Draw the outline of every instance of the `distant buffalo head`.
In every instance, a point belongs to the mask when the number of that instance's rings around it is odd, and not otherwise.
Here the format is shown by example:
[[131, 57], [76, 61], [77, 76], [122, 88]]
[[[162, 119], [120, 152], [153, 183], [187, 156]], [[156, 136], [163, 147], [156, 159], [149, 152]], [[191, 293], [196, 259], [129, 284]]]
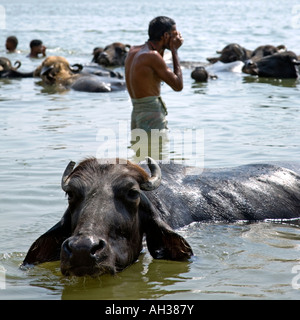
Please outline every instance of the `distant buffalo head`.
[[13, 67], [11, 62], [8, 58], [2, 57], [0, 57], [0, 78], [24, 78], [33, 77], [33, 71], [31, 72], [19, 72], [18, 70], [21, 65], [21, 63], [20, 61], [16, 61]]
[[280, 45], [276, 47], [272, 45], [263, 45], [258, 47], [252, 52], [251, 56], [251, 60], [253, 61], [257, 61], [262, 58], [268, 56], [278, 53], [287, 51], [286, 50], [286, 48], [284, 45]]
[[271, 55], [265, 57], [257, 61], [253, 60], [248, 60], [245, 64], [242, 70], [245, 73], [262, 77], [287, 78], [298, 78], [298, 65], [300, 65], [300, 61], [297, 60], [297, 56], [292, 51], [288, 51], [283, 53], [278, 53]]
[[99, 275], [105, 273], [113, 274], [122, 270], [137, 260], [142, 248], [142, 240], [145, 233], [148, 249], [153, 257], [158, 259], [187, 260], [192, 254], [192, 250], [186, 241], [176, 233], [160, 218], [158, 210], [148, 199], [145, 192], [158, 188], [161, 180], [161, 172], [157, 163], [152, 159], [148, 157], [148, 166], [151, 172], [151, 177], [140, 167], [128, 161], [119, 161], [115, 164], [100, 162], [95, 157], [82, 162], [74, 169], [76, 163], [70, 162], [65, 171], [62, 178], [62, 189], [67, 193], [69, 205], [61, 221], [36, 240], [32, 245], [23, 261], [23, 265], [36, 264], [48, 261], [61, 260], [61, 270], [64, 275], [73, 275], [77, 276], [90, 275]]
[[14, 65], [16, 66], [14, 67], [13, 67], [11, 62], [8, 58], [2, 57], [0, 57], [0, 72], [3, 72], [12, 70], [16, 71], [21, 65], [21, 63], [20, 61], [16, 61]]
[[46, 58], [38, 68], [34, 71], [34, 76], [40, 76], [45, 84], [58, 84], [67, 82], [71, 78], [75, 75], [82, 70], [82, 66], [77, 64], [71, 67], [68, 61], [64, 57], [56, 56], [51, 56]]
[[221, 55], [218, 57], [207, 58], [208, 61], [212, 63], [217, 63], [215, 62], [220, 61], [224, 63], [228, 63], [238, 61], [243, 61], [243, 62], [249, 59], [251, 55], [251, 51], [246, 49], [238, 44], [234, 43], [231, 43], [223, 48], [221, 51], [217, 51], [217, 53]]
[[105, 47], [104, 49], [100, 48], [95, 48], [94, 51], [94, 56], [92, 61], [104, 66], [124, 66], [125, 60], [127, 56], [127, 54], [130, 48], [130, 45], [121, 43], [119, 42], [115, 42]]

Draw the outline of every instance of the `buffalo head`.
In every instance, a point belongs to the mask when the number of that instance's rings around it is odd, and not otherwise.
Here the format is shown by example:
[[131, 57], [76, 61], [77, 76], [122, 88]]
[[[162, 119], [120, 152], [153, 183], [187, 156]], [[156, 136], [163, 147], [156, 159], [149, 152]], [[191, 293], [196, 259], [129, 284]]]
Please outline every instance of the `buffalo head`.
[[21, 65], [21, 63], [20, 61], [16, 61], [14, 65], [16, 66], [14, 67], [13, 67], [11, 62], [8, 58], [2, 57], [0, 57], [0, 72], [4, 72], [12, 70], [16, 71]]
[[283, 53], [278, 53], [271, 55], [266, 56], [261, 59], [257, 61], [253, 60], [248, 60], [245, 64], [242, 70], [245, 73], [253, 75], [257, 75], [263, 77], [286, 78], [298, 78], [298, 67], [297, 67], [300, 63], [297, 59], [297, 56], [292, 51], [288, 51]]
[[95, 48], [94, 51], [94, 57], [92, 61], [105, 66], [124, 66], [125, 60], [130, 47], [130, 45], [121, 43], [120, 42], [116, 42], [107, 46], [103, 49], [99, 48]]
[[23, 261], [23, 265], [36, 264], [48, 261], [61, 260], [61, 270], [64, 275], [99, 275], [105, 273], [114, 273], [122, 270], [137, 260], [142, 248], [142, 240], [145, 233], [148, 249], [153, 257], [158, 259], [187, 260], [192, 254], [192, 250], [186, 241], [169, 227], [161, 218], [158, 210], [148, 199], [144, 191], [150, 191], [156, 189], [160, 185], [161, 175], [160, 166], [152, 159], [148, 157], [148, 166], [151, 172], [151, 177], [140, 167], [128, 161], [119, 162], [113, 164], [98, 161], [95, 157], [82, 162], [74, 169], [76, 163], [70, 162], [63, 175], [62, 182], [62, 189], [67, 193], [69, 205], [61, 221], [36, 240], [32, 245]]
[[278, 53], [284, 52], [287, 51], [285, 46], [284, 45], [280, 45], [276, 47], [272, 45], [263, 45], [258, 47], [252, 52], [251, 56], [251, 60], [253, 61], [257, 61], [262, 58], [268, 56]]
[[251, 54], [251, 51], [246, 49], [238, 44], [234, 43], [233, 43], [224, 47], [221, 51], [217, 51], [218, 54], [220, 54], [220, 57], [213, 58], [207, 58], [208, 61], [212, 63], [216, 63], [216, 62], [220, 61], [224, 63], [228, 63], [238, 61], [244, 61], [250, 58]]
[[68, 80], [82, 70], [82, 66], [77, 64], [71, 67], [68, 61], [64, 57], [56, 56], [51, 56], [46, 58], [38, 68], [34, 71], [34, 76], [40, 76], [45, 84], [58, 84], [68, 82]]

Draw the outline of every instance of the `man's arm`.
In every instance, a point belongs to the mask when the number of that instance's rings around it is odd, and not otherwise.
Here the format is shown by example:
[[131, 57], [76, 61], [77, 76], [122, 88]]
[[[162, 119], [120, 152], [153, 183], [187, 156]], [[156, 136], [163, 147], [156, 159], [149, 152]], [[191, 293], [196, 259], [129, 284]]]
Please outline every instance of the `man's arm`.
[[182, 72], [179, 59], [177, 50], [180, 48], [183, 43], [184, 39], [181, 37], [181, 33], [179, 32], [175, 33], [177, 34], [171, 36], [170, 43], [170, 48], [172, 55], [173, 62], [174, 74], [177, 76], [181, 83], [181, 88], [178, 90], [175, 91], [181, 91], [183, 88], [183, 83]]
[[174, 88], [172, 88], [176, 91], [181, 91], [183, 88], [183, 81], [182, 72], [181, 68], [177, 51], [177, 49], [173, 49], [175, 50], [172, 50], [172, 54], [173, 64], [174, 73], [177, 77], [177, 85], [176, 89]]
[[173, 54], [173, 58], [174, 72], [167, 66], [165, 61], [164, 60], [157, 51], [156, 53], [152, 55], [151, 64], [152, 69], [154, 70], [160, 80], [166, 83], [175, 91], [181, 91], [183, 87], [183, 83], [182, 74], [181, 70], [177, 53]]
[[151, 61], [151, 66], [154, 70], [160, 79], [166, 83], [175, 91], [181, 91], [183, 88], [183, 81], [181, 68], [178, 55], [177, 50], [183, 43], [183, 39], [179, 33], [178, 33], [170, 38], [170, 49], [172, 54], [173, 64], [173, 71], [167, 66], [164, 60], [157, 51], [156, 54], [152, 56], [153, 58], [152, 63]]

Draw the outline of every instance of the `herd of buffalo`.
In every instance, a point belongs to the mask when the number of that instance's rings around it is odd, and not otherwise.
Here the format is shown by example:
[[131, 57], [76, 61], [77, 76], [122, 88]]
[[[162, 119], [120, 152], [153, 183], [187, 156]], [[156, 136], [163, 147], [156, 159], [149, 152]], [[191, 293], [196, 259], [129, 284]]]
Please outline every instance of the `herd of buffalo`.
[[[126, 89], [126, 85], [122, 74], [112, 71], [110, 67], [124, 66], [125, 60], [131, 45], [115, 42], [103, 48], [98, 47], [94, 49], [92, 62], [86, 65], [76, 64], [71, 66], [65, 58], [57, 56], [50, 56], [45, 59], [40, 66], [31, 72], [23, 72], [19, 71], [21, 64], [18, 60], [13, 66], [9, 59], [5, 57], [0, 57], [0, 78], [11, 78], [40, 77], [43, 85], [55, 85], [63, 89], [71, 89], [79, 91], [94, 92], [107, 92]], [[261, 77], [284, 78], [297, 78], [300, 59], [294, 52], [287, 50], [285, 46], [276, 46], [268, 45], [260, 46], [254, 50], [248, 50], [237, 44], [228, 44], [222, 51], [217, 51], [219, 57], [206, 58], [211, 65], [217, 62], [227, 64], [238, 61], [243, 64], [242, 71], [244, 73]], [[195, 68], [191, 73], [191, 77], [196, 81], [206, 81], [210, 78], [217, 78], [217, 76], [209, 74], [205, 67], [202, 65]], [[195, 65], [195, 63], [182, 62], [184, 66]]]
[[[217, 51], [219, 57], [206, 58], [212, 64], [213, 64], [219, 61], [226, 64], [237, 61], [241, 61], [243, 63], [242, 72], [248, 74], [263, 77], [284, 79], [287, 78], [298, 78], [298, 67], [300, 64], [300, 56], [297, 56], [293, 51], [288, 51], [284, 45], [277, 46], [267, 45], [260, 46], [253, 51], [246, 49], [238, 44], [233, 43], [228, 45], [220, 51]], [[209, 74], [204, 67], [197, 67], [191, 74], [192, 78], [198, 81], [205, 81], [209, 78]]]
[[[30, 248], [22, 264], [22, 268], [50, 261], [60, 260], [62, 274], [67, 275], [83, 276], [87, 275], [96, 276], [106, 273], [114, 274], [129, 266], [137, 260], [141, 251], [144, 235], [150, 253], [155, 259], [188, 260], [193, 254], [192, 248], [185, 239], [173, 230], [196, 221], [214, 222], [219, 221], [230, 222], [242, 220], [251, 221], [259, 221], [267, 219], [296, 219], [300, 217], [300, 165], [290, 163], [249, 165], [224, 169], [205, 169], [201, 175], [188, 174], [185, 166], [173, 163], [164, 164], [147, 157], [145, 164], [138, 165], [126, 160], [118, 159], [114, 162], [92, 158], [85, 159], [76, 166], [74, 162], [70, 162], [62, 176], [61, 187], [68, 197], [68, 206], [61, 220], [34, 242]], [[29, 73], [19, 71], [20, 62], [13, 64], [6, 58], [0, 58], [0, 78], [39, 77], [44, 85], [55, 85], [67, 89], [94, 92], [109, 92], [115, 90], [125, 90], [126, 86], [121, 74], [108, 67], [123, 66], [130, 46], [120, 43], [114, 43], [104, 48], [95, 48], [93, 62], [84, 66], [79, 64], [71, 65], [65, 58], [57, 56], [49, 56], [36, 69]], [[228, 63], [239, 61], [243, 63], [242, 71], [255, 76], [285, 78], [298, 78], [299, 57], [284, 47], [262, 46], [253, 51], [248, 50], [236, 44], [230, 44], [221, 51], [219, 57], [207, 59], [212, 64], [217, 62]], [[203, 66], [193, 69], [191, 76], [197, 81], [206, 81], [210, 75]]]

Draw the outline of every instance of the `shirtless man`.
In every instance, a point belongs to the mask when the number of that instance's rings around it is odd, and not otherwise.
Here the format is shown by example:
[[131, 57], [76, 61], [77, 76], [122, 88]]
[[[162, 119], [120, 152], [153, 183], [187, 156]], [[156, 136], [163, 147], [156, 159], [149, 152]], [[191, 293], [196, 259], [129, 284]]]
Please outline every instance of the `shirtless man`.
[[[167, 113], [165, 105], [160, 96], [160, 90], [161, 82], [166, 82], [174, 91], [181, 91], [183, 88], [183, 81], [181, 69], [177, 51], [179, 47], [184, 43], [180, 33], [176, 29], [175, 21], [167, 17], [158, 17], [150, 21], [148, 31], [149, 39], [145, 44], [131, 47], [125, 62], [125, 75], [127, 88], [132, 101], [133, 107], [131, 122], [131, 129], [140, 128], [150, 132], [153, 129], [167, 129], [167, 122], [165, 117]], [[171, 50], [173, 61], [173, 71], [167, 66], [163, 58], [165, 49]]]
[[18, 39], [14, 36], [9, 36], [6, 40], [6, 45], [7, 53], [15, 53], [18, 51], [16, 50], [18, 43]]
[[46, 55], [46, 48], [43, 44], [41, 40], [32, 40], [30, 43], [30, 50], [31, 48], [30, 54], [26, 57], [33, 58], [39, 58], [40, 53], [44, 58]]

